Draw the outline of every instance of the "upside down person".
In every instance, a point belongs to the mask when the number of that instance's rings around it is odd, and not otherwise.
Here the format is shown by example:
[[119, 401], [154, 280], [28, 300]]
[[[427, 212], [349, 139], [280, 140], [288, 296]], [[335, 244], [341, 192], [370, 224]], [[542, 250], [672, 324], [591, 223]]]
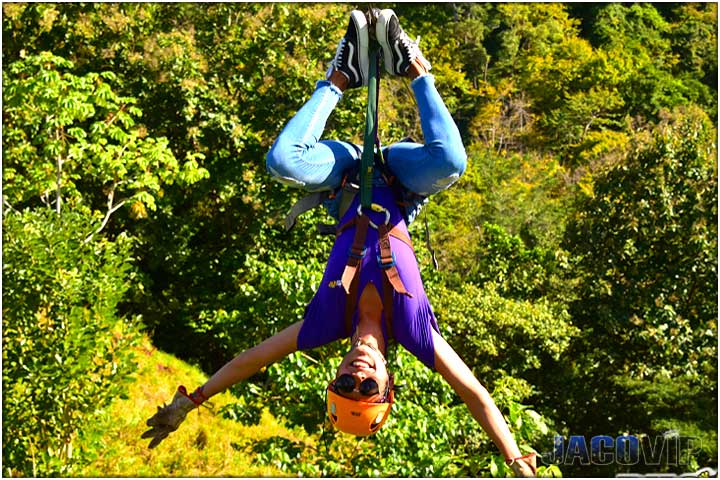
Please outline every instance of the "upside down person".
[[152, 438], [150, 449], [156, 446], [182, 423], [187, 413], [214, 395], [258, 372], [261, 368], [298, 350], [307, 350], [349, 337], [352, 345], [327, 388], [327, 408], [331, 423], [341, 431], [362, 437], [377, 432], [388, 418], [394, 398], [393, 375], [388, 372], [385, 357], [389, 341], [395, 340], [431, 369], [437, 371], [455, 390], [518, 476], [535, 476], [535, 454], [522, 455], [502, 415], [485, 388], [442, 336], [425, 292], [407, 228], [426, 197], [451, 186], [466, 169], [466, 156], [459, 132], [436, 89], [429, 63], [401, 27], [393, 10], [381, 10], [373, 26], [362, 12], [352, 11], [347, 32], [341, 40], [325, 80], [318, 81], [314, 93], [283, 130], [267, 155], [267, 170], [279, 181], [315, 192], [325, 190], [339, 191], [347, 175], [358, 171], [361, 147], [342, 141], [320, 140], [327, 120], [346, 89], [367, 86], [369, 66], [369, 29], [373, 27], [382, 51], [384, 67], [390, 74], [408, 77], [417, 102], [425, 144], [401, 142], [382, 149], [386, 164], [397, 184], [391, 189], [387, 176], [377, 170], [372, 187], [373, 210], [360, 207], [358, 194], [343, 214], [338, 209], [339, 196], [325, 206], [340, 222], [320, 287], [305, 310], [304, 318], [232, 359], [191, 394], [180, 386], [172, 401], [146, 422], [151, 427], [142, 438]]

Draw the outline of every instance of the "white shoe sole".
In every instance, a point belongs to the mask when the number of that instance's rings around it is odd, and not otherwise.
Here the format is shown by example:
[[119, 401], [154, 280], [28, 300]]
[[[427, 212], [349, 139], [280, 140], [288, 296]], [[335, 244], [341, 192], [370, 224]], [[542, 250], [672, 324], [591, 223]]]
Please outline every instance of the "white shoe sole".
[[366, 18], [365, 14], [357, 10], [353, 10], [350, 14], [354, 24], [358, 30], [356, 33], [357, 35], [359, 52], [360, 77], [362, 80], [362, 85], [366, 87], [368, 83], [369, 61], [369, 39], [367, 18]]
[[392, 16], [396, 16], [392, 9], [384, 9], [379, 13], [376, 25], [376, 37], [382, 48], [385, 68], [386, 71], [391, 74], [396, 74], [393, 70], [394, 65], [393, 64], [394, 60], [388, 40], [388, 33], [389, 21]]

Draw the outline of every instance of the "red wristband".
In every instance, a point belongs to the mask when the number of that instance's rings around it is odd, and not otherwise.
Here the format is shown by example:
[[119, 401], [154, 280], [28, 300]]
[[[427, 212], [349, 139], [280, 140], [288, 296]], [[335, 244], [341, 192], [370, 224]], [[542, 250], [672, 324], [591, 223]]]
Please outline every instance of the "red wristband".
[[202, 393], [202, 387], [198, 387], [192, 394], [188, 394], [185, 386], [181, 385], [178, 387], [178, 391], [192, 401], [195, 405], [199, 406], [207, 399]]
[[[520, 460], [527, 460], [538, 455], [534, 452], [531, 453], [519, 457], [511, 458], [506, 458], [505, 461], [506, 465], [511, 466], [517, 461]], [[530, 467], [533, 472], [533, 474], [537, 474], [536, 467], [534, 466], [529, 462], [527, 462], [528, 466]]]

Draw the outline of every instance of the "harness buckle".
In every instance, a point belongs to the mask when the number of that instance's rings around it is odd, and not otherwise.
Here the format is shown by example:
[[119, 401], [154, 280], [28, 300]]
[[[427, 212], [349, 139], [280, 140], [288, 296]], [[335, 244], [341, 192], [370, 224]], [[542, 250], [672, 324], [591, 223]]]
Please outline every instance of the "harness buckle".
[[350, 257], [358, 260], [362, 260], [365, 256], [367, 252], [367, 247], [364, 247], [360, 253], [356, 253], [353, 249], [352, 246], [349, 250], [348, 255]]
[[377, 255], [376, 259], [377, 257], [378, 266], [383, 269], [388, 269], [393, 267], [396, 266], [396, 259], [395, 254], [393, 251], [391, 254], [391, 259], [390, 261], [386, 263], [382, 261], [381, 255]]

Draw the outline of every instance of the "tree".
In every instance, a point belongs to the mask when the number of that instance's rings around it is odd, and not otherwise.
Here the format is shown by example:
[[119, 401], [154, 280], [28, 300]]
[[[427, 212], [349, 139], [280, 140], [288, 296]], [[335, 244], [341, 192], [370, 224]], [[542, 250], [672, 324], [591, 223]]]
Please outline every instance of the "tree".
[[426, 210], [433, 230], [433, 238], [446, 282], [456, 287], [468, 281], [481, 286], [490, 281], [496, 283], [498, 291], [511, 298], [534, 299], [551, 293], [555, 288], [552, 278], [562, 255], [558, 250], [573, 192], [567, 181], [567, 172], [554, 157], [531, 154], [522, 155], [511, 153], [499, 155], [479, 144], [467, 146], [468, 166], [462, 178], [452, 188], [433, 197]]
[[670, 39], [673, 51], [679, 60], [674, 71], [685, 83], [692, 85], [691, 90], [694, 94], [692, 100], [698, 104], [702, 105], [711, 118], [717, 118], [717, 91], [718, 79], [717, 22], [718, 12], [716, 3], [682, 3], [677, 5]]
[[671, 38], [674, 26], [660, 14], [653, 4], [633, 4], [628, 6], [618, 3], [612, 3], [604, 6], [598, 13], [593, 26], [593, 34], [598, 42], [598, 48], [607, 52], [619, 75], [615, 83], [622, 96], [626, 115], [639, 115], [647, 119], [657, 119], [661, 110], [668, 109], [687, 104], [690, 100], [698, 98], [697, 85], [685, 82], [676, 74], [679, 57], [672, 49]]
[[116, 95], [108, 82], [115, 81], [117, 76], [109, 72], [77, 76], [69, 72], [73, 67], [73, 63], [46, 52], [12, 63], [3, 75], [4, 85], [3, 94], [5, 119], [3, 142], [4, 150], [3, 199], [7, 206], [16, 209], [38, 206], [41, 202], [61, 215], [64, 205], [98, 219], [93, 232], [85, 232], [87, 241], [106, 226], [112, 214], [125, 205], [131, 205], [134, 217], [146, 217], [146, 209], [155, 210], [155, 197], [162, 194], [162, 184], [180, 180], [191, 184], [207, 174], [196, 162], [196, 156], [190, 154], [181, 168], [168, 146], [167, 139], [147, 137], [147, 130], [135, 123], [141, 112], [135, 105], [135, 98]]
[[[627, 159], [596, 179], [592, 196], [582, 200], [582, 206], [567, 230], [566, 244], [579, 259], [578, 269], [583, 275], [582, 301], [577, 304], [577, 317], [606, 332], [622, 345], [633, 344], [633, 357], [640, 349], [645, 352], [645, 367], [633, 370], [633, 374], [642, 377], [662, 372], [698, 374], [704, 361], [696, 355], [709, 346], [706, 336], [695, 334], [711, 329], [717, 313], [717, 306], [713, 300], [717, 279], [716, 204], [717, 187], [713, 128], [705, 115], [696, 108], [669, 114], [649, 144], [641, 144]], [[659, 335], [664, 330], [671, 332], [671, 336]]]
[[[559, 369], [556, 401], [569, 413], [567, 423], [588, 432], [635, 431], [658, 434], [673, 425], [684, 434], [702, 433], [708, 443], [716, 425], [705, 409], [717, 395], [717, 173], [714, 129], [706, 115], [697, 107], [662, 115], [664, 120], [628, 154], [627, 158], [595, 177], [593, 192], [580, 198], [577, 212], [568, 226], [564, 245], [577, 259], [575, 270], [579, 278], [578, 299], [570, 306], [574, 321], [584, 334], [569, 349], [571, 361]], [[686, 401], [683, 392], [693, 397], [691, 409], [674, 409], [667, 406]], [[700, 462], [712, 460], [712, 445], [698, 456]], [[566, 386], [581, 381], [584, 389], [569, 393]], [[654, 415], [638, 415], [639, 408]], [[599, 389], [605, 393], [601, 398], [593, 393]]]
[[76, 465], [82, 462], [82, 446], [75, 441], [83, 427], [103, 412], [104, 407], [124, 393], [126, 384], [135, 367], [132, 348], [138, 340], [137, 317], [119, 318], [117, 307], [135, 276], [131, 262], [129, 237], [122, 235], [112, 242], [100, 235], [86, 243], [78, 233], [95, 227], [89, 218], [76, 211], [69, 211], [60, 216], [47, 209], [5, 213], [3, 220], [3, 310], [2, 320], [3, 454], [3, 476], [41, 477], [72, 476]]
[[68, 475], [80, 457], [73, 443], [84, 423], [122, 392], [122, 382], [132, 367], [130, 347], [137, 337], [137, 315], [130, 322], [116, 314], [133, 277], [130, 254], [131, 242], [126, 232], [113, 237], [97, 235], [107, 226], [111, 216], [128, 204], [133, 218], [143, 218], [163, 193], [162, 188], [171, 182], [193, 183], [207, 174], [190, 154], [181, 167], [169, 148], [167, 139], [148, 136], [146, 128], [135, 123], [141, 115], [134, 98], [116, 94], [111, 86], [118, 78], [110, 72], [74, 75], [72, 63], [47, 51], [12, 62], [3, 73], [4, 86], [3, 187], [4, 214], [3, 219], [3, 298], [8, 309], [3, 315], [3, 386], [6, 396], [3, 405], [3, 436], [11, 439], [3, 450], [3, 463], [10, 475], [35, 476]]

